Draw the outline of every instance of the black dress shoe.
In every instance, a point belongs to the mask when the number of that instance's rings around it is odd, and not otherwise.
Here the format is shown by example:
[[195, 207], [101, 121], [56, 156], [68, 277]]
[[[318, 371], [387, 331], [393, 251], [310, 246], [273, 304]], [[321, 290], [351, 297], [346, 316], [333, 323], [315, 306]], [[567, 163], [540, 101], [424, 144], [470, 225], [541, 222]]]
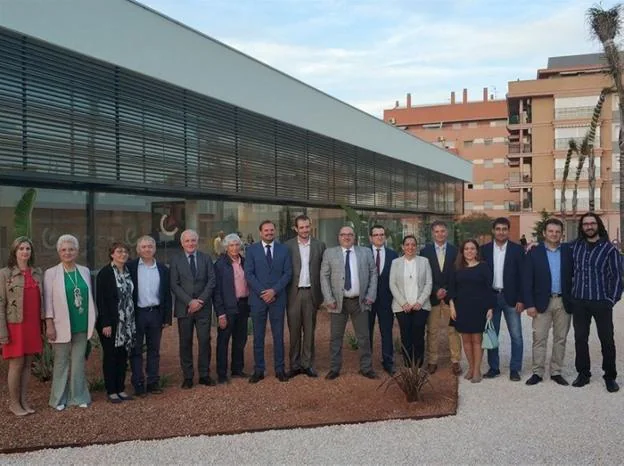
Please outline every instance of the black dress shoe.
[[312, 368], [305, 368], [307, 369], [303, 369], [303, 373], [309, 377], [316, 378], [318, 377], [318, 373]]
[[483, 376], [485, 378], [494, 378], [499, 376], [500, 375], [500, 371], [498, 370], [494, 370], [490, 368]]
[[218, 384], [225, 384], [229, 383], [229, 378], [228, 380], [227, 376], [219, 376], [218, 379]]
[[148, 384], [147, 387], [147, 393], [154, 394], [161, 394], [163, 393], [163, 389], [160, 387], [158, 383], [153, 383], [155, 384]]
[[248, 378], [249, 376], [248, 374], [243, 371], [238, 371], [240, 372], [232, 372], [231, 375], [232, 378]]
[[147, 396], [147, 392], [145, 386], [141, 385], [134, 388], [134, 396], [137, 397], [143, 397]]
[[216, 382], [211, 377], [207, 376], [205, 377], [200, 377], [198, 383], [202, 385], [209, 386], [215, 386], [216, 384]]
[[296, 377], [296, 376], [304, 373], [304, 370], [300, 368], [296, 369], [292, 369], [286, 374], [288, 378], [292, 378]]
[[329, 380], [333, 380], [340, 376], [339, 372], [331, 371], [326, 374], [325, 379]]
[[275, 377], [281, 382], [286, 382], [290, 379], [289, 378], [284, 372], [285, 371], [278, 371], [277, 373], [276, 371]]
[[619, 391], [619, 386], [615, 380], [613, 379], [605, 379], [605, 383], [607, 391], [611, 393], [615, 393], [615, 392]]
[[185, 389], [189, 389], [193, 387], [193, 380], [191, 379], [184, 379], [181, 388]]
[[511, 371], [510, 373], [510, 377], [509, 377], [511, 381], [520, 381], [521, 379], [520, 374], [516, 371]]
[[573, 387], [582, 387], [590, 383], [590, 377], [586, 375], [582, 374], [579, 374], [572, 384]]
[[264, 379], [264, 374], [256, 372], [254, 372], [249, 379], [249, 383], [257, 383], [262, 380]]
[[551, 380], [555, 382], [560, 385], [564, 386], [568, 386], [569, 384], [567, 380], [560, 375], [553, 375], [552, 377], [551, 375]]
[[365, 372], [360, 370], [359, 373], [361, 375], [367, 378], [372, 379], [377, 379], [378, 377], [376, 373], [372, 370], [367, 371]]
[[384, 370], [388, 375], [392, 376], [396, 374], [396, 370], [392, 367], [386, 366], [385, 368], [384, 366]]
[[543, 378], [537, 375], [538, 374], [534, 374], [526, 381], [526, 385], [535, 385], [543, 381]]

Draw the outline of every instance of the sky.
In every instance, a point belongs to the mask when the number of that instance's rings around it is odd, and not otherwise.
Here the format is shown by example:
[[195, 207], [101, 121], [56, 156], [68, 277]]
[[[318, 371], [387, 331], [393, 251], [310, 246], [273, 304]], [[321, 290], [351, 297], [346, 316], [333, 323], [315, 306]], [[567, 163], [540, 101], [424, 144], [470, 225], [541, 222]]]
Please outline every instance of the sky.
[[[463, 87], [468, 89], [469, 100], [480, 100], [484, 86], [498, 99], [504, 99], [509, 81], [535, 79], [537, 69], [546, 67], [548, 57], [600, 52], [600, 44], [591, 39], [585, 19], [585, 10], [595, 4], [595, 0], [526, 0], [511, 2], [500, 0], [139, 0], [144, 4], [269, 65], [377, 117], [382, 117], [384, 109], [394, 107], [397, 100], [404, 106], [407, 92], [411, 93], [413, 105], [448, 103], [453, 90], [460, 99]], [[612, 3], [602, 3], [607, 9]]]

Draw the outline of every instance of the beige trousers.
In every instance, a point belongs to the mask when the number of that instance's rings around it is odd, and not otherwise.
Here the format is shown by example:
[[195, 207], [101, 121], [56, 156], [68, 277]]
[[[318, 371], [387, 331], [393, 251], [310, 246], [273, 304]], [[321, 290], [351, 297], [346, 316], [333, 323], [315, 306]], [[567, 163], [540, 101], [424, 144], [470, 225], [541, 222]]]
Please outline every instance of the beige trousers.
[[455, 327], [449, 326], [450, 312], [450, 306], [443, 301], [439, 305], [432, 306], [427, 323], [427, 333], [426, 337], [427, 343], [427, 360], [428, 364], [437, 364], [438, 358], [439, 335], [441, 329], [446, 329], [448, 333], [449, 346], [452, 363], [458, 363], [461, 359], [461, 338]]
[[532, 351], [532, 356], [533, 362], [532, 367], [533, 373], [544, 378], [548, 338], [551, 326], [553, 330], [553, 346], [550, 367], [550, 375], [560, 375], [564, 360], [566, 341], [571, 322], [571, 315], [565, 311], [562, 298], [558, 297], [554, 297], [550, 299], [549, 304], [545, 312], [537, 314], [532, 321], [533, 338]]

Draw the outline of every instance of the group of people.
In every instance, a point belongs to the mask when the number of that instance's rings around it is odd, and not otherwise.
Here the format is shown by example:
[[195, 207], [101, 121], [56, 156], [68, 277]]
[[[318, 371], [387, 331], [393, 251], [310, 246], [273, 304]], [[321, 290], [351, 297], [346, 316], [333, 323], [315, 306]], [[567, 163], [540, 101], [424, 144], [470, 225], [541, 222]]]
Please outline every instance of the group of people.
[[[341, 375], [344, 332], [350, 318], [360, 351], [359, 373], [366, 378], [378, 378], [373, 368], [372, 353], [375, 320], [380, 331], [382, 367], [390, 375], [396, 374], [392, 331], [395, 316], [398, 320], [404, 365], [422, 365], [426, 360], [428, 373], [437, 371], [439, 331], [447, 329], [453, 374], [461, 375], [461, 346], [468, 362], [465, 378], [475, 382], [500, 375], [498, 349], [488, 350], [489, 371], [481, 375], [482, 335], [487, 319], [491, 319], [498, 335], [503, 314], [511, 337], [510, 380], [520, 381], [523, 349], [521, 315], [524, 309], [533, 320], [533, 373], [526, 383], [530, 386], [543, 381], [549, 328], [554, 335], [550, 374], [555, 383], [568, 384], [561, 374], [568, 330], [573, 316], [578, 377], [572, 384], [578, 387], [588, 384], [591, 376], [588, 343], [590, 324], [594, 317], [602, 347], [605, 385], [610, 392], [617, 391], [612, 311], [622, 292], [621, 255], [610, 242], [600, 217], [590, 212], [580, 218], [578, 240], [562, 244], [563, 224], [555, 217], [545, 222], [544, 242], [526, 252], [522, 246], [509, 240], [509, 220], [498, 217], [492, 227], [493, 241], [482, 246], [471, 238], [457, 248], [448, 242], [448, 226], [440, 220], [431, 225], [432, 241], [418, 253], [417, 238], [409, 234], [402, 239], [402, 257], [386, 246], [385, 228], [376, 224], [369, 229], [371, 247], [356, 246], [354, 228], [345, 225], [338, 233], [338, 246], [330, 248], [311, 236], [311, 220], [303, 214], [295, 219], [296, 236], [283, 244], [275, 242], [275, 225], [267, 219], [259, 227], [260, 240], [241, 254], [242, 240], [236, 232], [219, 239], [223, 253], [215, 260], [198, 250], [198, 234], [192, 230], [183, 231], [180, 240], [183, 251], [166, 265], [156, 260], [156, 243], [150, 235], [136, 241], [137, 258], [129, 261], [130, 247], [117, 241], [109, 248], [110, 262], [98, 271], [94, 291], [89, 269], [77, 264], [79, 241], [72, 235], [61, 235], [56, 244], [60, 263], [43, 273], [35, 265], [35, 253], [30, 238], [18, 237], [11, 246], [7, 267], [0, 270], [0, 341], [3, 357], [9, 361], [8, 382], [10, 409], [18, 417], [34, 412], [26, 396], [32, 356], [42, 351], [41, 321], [45, 320], [45, 334], [55, 353], [50, 405], [61, 412], [68, 406], [88, 407], [91, 400], [84, 371], [89, 340], [96, 329], [101, 343], [104, 382], [109, 402], [118, 404], [138, 396], [161, 393], [159, 372], [161, 330], [177, 319], [180, 360], [184, 390], [194, 387], [193, 346], [196, 332], [198, 384], [211, 386], [241, 376], [256, 384], [265, 378], [265, 336], [267, 319], [271, 324], [275, 376], [281, 383], [301, 374], [318, 378], [315, 366], [315, 329], [318, 309], [324, 308], [330, 315], [330, 366], [325, 378], [332, 381]], [[244, 373], [244, 354], [249, 316], [253, 326], [253, 373]], [[213, 305], [217, 321], [216, 380], [210, 376]], [[125, 391], [127, 363], [131, 364], [133, 396]], [[284, 344], [285, 320], [289, 331], [288, 372]]]

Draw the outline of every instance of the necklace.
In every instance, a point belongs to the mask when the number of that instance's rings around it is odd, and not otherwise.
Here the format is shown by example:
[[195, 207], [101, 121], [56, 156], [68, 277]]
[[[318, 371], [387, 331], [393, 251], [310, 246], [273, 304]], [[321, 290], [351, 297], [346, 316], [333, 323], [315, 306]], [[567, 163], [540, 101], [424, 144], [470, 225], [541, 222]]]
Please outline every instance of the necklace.
[[70, 272], [64, 268], [65, 274], [70, 280], [74, 288], [73, 292], [74, 298], [74, 304], [77, 309], [79, 314], [83, 314], [84, 310], [82, 306], [83, 304], [83, 299], [81, 291], [78, 286], [78, 277], [76, 267], [74, 270], [74, 275], [73, 279]]
[[412, 279], [416, 271], [416, 262], [412, 259], [413, 260], [406, 259], [405, 263], [406, 265], [408, 275], [409, 273], [409, 278]]

